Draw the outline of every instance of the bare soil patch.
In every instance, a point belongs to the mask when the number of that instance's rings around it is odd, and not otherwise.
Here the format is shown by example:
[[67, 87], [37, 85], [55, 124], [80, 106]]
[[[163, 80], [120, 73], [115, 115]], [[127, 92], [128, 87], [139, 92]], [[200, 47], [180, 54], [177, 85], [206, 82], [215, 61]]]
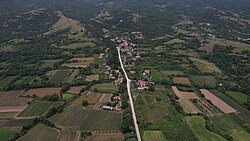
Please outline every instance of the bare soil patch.
[[68, 93], [75, 94], [79, 94], [80, 93], [82, 88], [85, 88], [85, 85], [81, 85], [83, 86], [75, 86], [70, 88], [67, 92]]
[[189, 85], [190, 83], [190, 82], [188, 78], [180, 77], [174, 77], [173, 80], [175, 84], [185, 84]]
[[32, 98], [28, 98], [20, 97], [18, 96], [21, 95], [23, 91], [6, 91], [4, 92], [0, 92], [0, 106], [22, 106], [27, 105], [28, 102], [32, 100]]
[[205, 89], [200, 89], [201, 93], [204, 95], [207, 100], [211, 101], [212, 104], [218, 108], [223, 112], [227, 114], [231, 113], [235, 113], [236, 111], [235, 109], [230, 106], [222, 100], [214, 95], [214, 94], [209, 91]]

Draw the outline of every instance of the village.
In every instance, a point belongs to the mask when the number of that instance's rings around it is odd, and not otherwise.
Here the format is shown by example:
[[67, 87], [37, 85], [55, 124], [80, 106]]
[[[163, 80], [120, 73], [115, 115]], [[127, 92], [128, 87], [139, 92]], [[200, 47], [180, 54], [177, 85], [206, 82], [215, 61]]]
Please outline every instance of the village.
[[[136, 65], [136, 61], [137, 61], [144, 58], [141, 57], [142, 52], [137, 48], [136, 49], [136, 44], [132, 43], [130, 38], [128, 36], [122, 35], [124, 36], [113, 38], [115, 39], [111, 39], [111, 41], [117, 43], [116, 49], [120, 48], [122, 55], [122, 59], [124, 66], [125, 69], [126, 67], [129, 71], [129, 74], [133, 75], [142, 76], [140, 77], [144, 79], [134, 80], [131, 81], [135, 84], [136, 89], [140, 92], [142, 92], [145, 90], [147, 90], [155, 84], [152, 80], [150, 76], [150, 70], [147, 69], [142, 71], [143, 72], [138, 72], [134, 70], [130, 69]], [[113, 69], [112, 67], [105, 63], [102, 64], [105, 68], [105, 73], [109, 78], [114, 80], [113, 82], [115, 86], [120, 86], [125, 80], [124, 75], [121, 70], [117, 69]], [[122, 110], [121, 95], [122, 94], [117, 94], [119, 95], [113, 95], [112, 100], [114, 100], [119, 101], [117, 105], [113, 107], [109, 104], [110, 105], [105, 105], [101, 108], [104, 110], [115, 110], [120, 111]], [[135, 39], [142, 40], [144, 39], [142, 33], [140, 32], [133, 32], [131, 33]], [[106, 48], [104, 52], [99, 54], [99, 58], [102, 59], [106, 57], [107, 57], [107, 53], [110, 49], [111, 48]]]

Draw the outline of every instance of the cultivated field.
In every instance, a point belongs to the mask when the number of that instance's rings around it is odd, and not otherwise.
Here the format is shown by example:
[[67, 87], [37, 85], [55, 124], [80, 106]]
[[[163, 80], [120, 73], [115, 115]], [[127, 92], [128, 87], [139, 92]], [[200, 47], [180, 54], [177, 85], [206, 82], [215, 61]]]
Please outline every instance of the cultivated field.
[[21, 91], [6, 91], [4, 92], [0, 92], [0, 106], [22, 106], [27, 105], [28, 102], [32, 100], [32, 98], [27, 98], [19, 97], [19, 95], [23, 92]]
[[160, 72], [164, 75], [183, 75], [185, 74], [181, 71], [175, 70], [163, 70]]
[[214, 76], [205, 76], [195, 75], [191, 75], [190, 78], [192, 83], [200, 87], [206, 87], [204, 86], [212, 87], [216, 87], [217, 83], [217, 82]]
[[217, 73], [221, 73], [221, 71], [218, 67], [214, 66], [216, 65], [205, 60], [203, 60], [196, 58], [190, 57], [189, 59], [193, 62], [200, 71], [204, 73], [212, 73], [216, 72]]
[[122, 133], [100, 133], [96, 134], [97, 133], [93, 134], [88, 138], [87, 137], [86, 141], [124, 141], [124, 138]]
[[23, 94], [22, 96], [33, 96], [35, 94], [36, 96], [43, 97], [47, 95], [51, 95], [55, 93], [56, 94], [60, 95], [61, 88], [38, 88], [34, 89], [30, 89]]
[[87, 76], [87, 78], [85, 80], [85, 81], [90, 82], [94, 80], [99, 80], [99, 75], [91, 75]]
[[203, 95], [204, 95], [206, 99], [212, 102], [213, 104], [214, 105], [218, 108], [223, 112], [227, 114], [231, 113], [235, 113], [236, 111], [236, 110], [223, 101], [207, 90], [206, 89], [202, 89], [200, 90]]
[[9, 76], [0, 81], [0, 89], [4, 88], [10, 84], [14, 81], [16, 81], [14, 80], [18, 77], [16, 76]]
[[80, 137], [80, 132], [75, 132], [67, 131], [63, 131], [61, 132], [60, 133], [60, 134], [57, 140], [58, 141], [78, 141], [78, 140]]
[[118, 86], [116, 86], [112, 83], [100, 83], [102, 84], [97, 84], [92, 87], [91, 88], [92, 92], [96, 87], [98, 91], [98, 92], [109, 93], [113, 93], [117, 91], [118, 90]]
[[57, 83], [63, 83], [65, 80], [66, 82], [66, 80], [69, 76], [71, 74], [72, 70], [57, 70], [53, 76], [51, 77], [49, 81], [53, 83], [59, 84]]
[[1, 129], [0, 127], [0, 140], [3, 141], [8, 141], [12, 139], [15, 135], [15, 134], [19, 132], [19, 131], [11, 129], [5, 129], [7, 128]]
[[102, 95], [102, 93], [96, 92], [92, 92], [87, 95], [83, 95], [77, 99], [72, 103], [76, 104], [80, 104], [81, 105], [83, 101], [88, 101], [88, 103], [93, 104], [97, 102], [98, 102], [99, 99]]
[[2, 127], [21, 127], [21, 129], [24, 125], [28, 125], [32, 124], [33, 120], [34, 119], [11, 119], [13, 120], [9, 120], [2, 125]]
[[225, 141], [227, 140], [218, 135], [212, 132], [208, 131], [205, 127], [205, 119], [203, 117], [199, 116], [189, 116], [185, 118], [186, 121], [195, 135], [198, 139], [198, 140], [203, 141]]
[[184, 84], [189, 85], [190, 83], [189, 79], [188, 78], [180, 77], [174, 77], [173, 80], [175, 84]]
[[228, 116], [224, 114], [213, 114], [215, 115], [210, 115], [209, 117], [213, 125], [213, 128], [216, 130], [220, 131], [220, 133], [225, 134], [229, 136], [232, 136], [235, 141], [239, 140], [239, 141], [243, 140], [242, 141], [246, 140], [250, 138], [250, 134], [243, 130], [240, 125], [233, 120], [233, 119]]
[[226, 91], [226, 95], [227, 94], [235, 100], [242, 104], [247, 103], [248, 96], [245, 94], [240, 92], [234, 91]]
[[174, 125], [171, 127], [164, 129], [164, 132], [163, 132], [165, 136], [167, 141], [198, 141], [197, 137], [194, 135], [191, 129], [187, 124], [183, 123]]
[[142, 137], [144, 141], [166, 141], [166, 139], [164, 135], [161, 131], [152, 131], [146, 130], [148, 131], [143, 131], [143, 136]]
[[72, 73], [68, 78], [66, 81], [66, 82], [71, 83], [74, 81], [77, 75], [80, 71], [79, 69], [75, 69]]
[[183, 108], [183, 109], [186, 113], [190, 113], [194, 114], [201, 113], [201, 111], [189, 100], [195, 99], [200, 100], [200, 99], [195, 93], [191, 92], [182, 92], [178, 90], [176, 86], [172, 86], [172, 89], [176, 96], [179, 97], [179, 101]]
[[212, 52], [213, 49], [215, 44], [227, 46], [230, 46], [237, 47], [233, 50], [236, 52], [240, 52], [244, 50], [249, 50], [250, 52], [250, 45], [248, 44], [243, 43], [234, 41], [232, 41], [224, 39], [215, 38], [215, 39], [206, 40], [208, 41], [208, 43], [204, 45], [203, 49], [207, 51], [208, 52]]
[[109, 94], [103, 93], [99, 99], [99, 101], [97, 102], [104, 103], [111, 102], [111, 98], [113, 94]]
[[34, 103], [33, 101], [31, 105], [30, 105], [17, 116], [20, 117], [28, 117], [41, 116], [46, 114], [51, 108], [60, 106], [63, 103], [59, 102], [55, 102], [41, 101], [35, 101]]
[[237, 117], [238, 116], [249, 124], [250, 124], [250, 120], [249, 115], [250, 115], [250, 111], [240, 105], [231, 98], [229, 97], [225, 94], [221, 93], [218, 91], [212, 91], [214, 95], [215, 94], [218, 97], [222, 99], [228, 103], [226, 104], [228, 104], [238, 111], [240, 113], [237, 113]]
[[85, 110], [79, 105], [70, 105], [70, 106], [66, 108], [63, 112], [52, 117], [49, 119], [53, 122], [58, 126], [72, 129], [73, 131], [77, 130], [94, 131], [115, 131], [120, 130], [121, 124], [121, 116], [119, 113], [110, 111], [94, 110]]
[[52, 128], [47, 127], [46, 125], [41, 124], [39, 125], [38, 125], [32, 128], [29, 132], [19, 139], [17, 140], [20, 141], [56, 141], [59, 134], [60, 133], [56, 130]]
[[94, 59], [93, 57], [89, 58], [73, 58], [69, 60], [73, 62], [69, 63], [66, 63], [62, 65], [68, 67], [73, 68], [86, 68], [88, 66], [92, 63], [93, 63]]
[[75, 86], [70, 88], [67, 92], [68, 93], [75, 94], [79, 94], [80, 93], [82, 88], [85, 88], [85, 85], [81, 85], [83, 86]]

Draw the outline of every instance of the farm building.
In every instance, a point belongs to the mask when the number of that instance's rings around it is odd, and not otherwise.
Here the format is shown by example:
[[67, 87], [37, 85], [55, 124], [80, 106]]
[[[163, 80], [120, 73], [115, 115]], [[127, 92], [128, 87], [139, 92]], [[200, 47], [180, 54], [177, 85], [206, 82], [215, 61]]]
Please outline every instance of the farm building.
[[102, 109], [105, 110], [112, 110], [114, 109], [110, 106], [103, 106]]

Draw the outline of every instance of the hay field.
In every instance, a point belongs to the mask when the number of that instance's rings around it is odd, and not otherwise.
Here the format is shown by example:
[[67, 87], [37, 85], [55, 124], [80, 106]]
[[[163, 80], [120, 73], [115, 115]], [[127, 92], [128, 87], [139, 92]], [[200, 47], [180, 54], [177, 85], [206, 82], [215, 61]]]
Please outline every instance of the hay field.
[[208, 131], [205, 127], [205, 119], [203, 117], [199, 116], [189, 116], [184, 118], [186, 122], [187, 122], [190, 127], [192, 131], [198, 139], [198, 140], [203, 141], [225, 141], [227, 140], [222, 137], [212, 132]]
[[164, 135], [161, 131], [152, 131], [146, 130], [148, 131], [143, 131], [143, 136], [142, 137], [144, 141], [166, 141], [166, 139]]
[[180, 77], [174, 77], [173, 80], [175, 84], [184, 84], [189, 85], [190, 83], [189, 79], [188, 78]]
[[33, 101], [31, 105], [30, 105], [17, 116], [20, 117], [32, 117], [45, 115], [51, 108], [60, 106], [63, 103], [61, 102], [56, 102], [40, 101], [35, 101], [34, 103]]
[[89, 110], [83, 109], [83, 106], [73, 104], [69, 106], [61, 113], [55, 115], [48, 120], [50, 120], [56, 124], [56, 126], [72, 129], [73, 131], [77, 130], [94, 131], [120, 131], [121, 123], [121, 116], [119, 113], [110, 111], [94, 110]]
[[197, 58], [189, 57], [189, 58], [200, 71], [204, 73], [212, 73], [216, 72], [217, 73], [221, 73], [221, 71], [218, 67], [214, 66], [216, 65], [205, 60], [202, 60]]
[[90, 82], [94, 80], [99, 80], [99, 75], [91, 75], [87, 76], [87, 78], [85, 80], [85, 81]]
[[55, 94], [60, 95], [61, 88], [38, 88], [34, 89], [30, 89], [23, 94], [21, 95], [24, 96], [33, 96], [34, 93], [36, 96], [42, 97], [47, 95], [51, 95], [55, 93]]
[[34, 127], [26, 134], [22, 137], [17, 140], [18, 141], [56, 141], [59, 134], [59, 131], [55, 130], [57, 129], [50, 128], [45, 125], [41, 124], [38, 125]]

